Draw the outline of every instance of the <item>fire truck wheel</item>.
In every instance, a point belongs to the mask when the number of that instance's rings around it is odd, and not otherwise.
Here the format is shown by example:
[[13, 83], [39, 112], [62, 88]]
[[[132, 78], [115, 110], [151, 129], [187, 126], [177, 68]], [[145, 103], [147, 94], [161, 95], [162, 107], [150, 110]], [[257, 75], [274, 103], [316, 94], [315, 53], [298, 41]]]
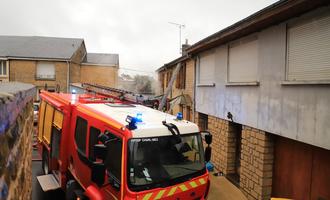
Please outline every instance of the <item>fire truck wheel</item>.
[[49, 157], [47, 151], [43, 151], [42, 160], [42, 168], [43, 170], [45, 175], [49, 174]]
[[80, 190], [80, 187], [78, 183], [74, 180], [69, 180], [66, 185], [66, 200], [77, 200], [78, 198], [78, 196], [76, 194], [77, 190]]

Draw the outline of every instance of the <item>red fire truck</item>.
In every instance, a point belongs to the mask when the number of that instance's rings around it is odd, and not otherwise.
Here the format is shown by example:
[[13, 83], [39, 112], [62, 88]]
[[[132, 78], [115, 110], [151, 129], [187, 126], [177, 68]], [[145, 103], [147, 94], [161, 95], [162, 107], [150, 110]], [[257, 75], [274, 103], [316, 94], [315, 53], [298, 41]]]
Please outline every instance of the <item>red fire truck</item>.
[[[175, 116], [164, 113], [142, 105], [128, 103], [105, 95], [95, 94], [70, 94], [42, 92], [41, 97], [38, 128], [38, 150], [42, 156], [42, 165], [45, 175], [37, 177], [42, 189], [46, 191], [61, 188], [66, 192], [66, 199], [84, 199], [99, 200], [104, 199], [147, 200], [162, 199], [189, 200], [206, 199], [210, 185], [209, 176], [205, 164], [210, 159], [211, 151], [209, 145], [212, 140], [211, 134], [207, 132], [200, 133], [197, 125], [182, 119], [182, 115]], [[208, 146], [204, 151], [202, 141], [202, 134]]]

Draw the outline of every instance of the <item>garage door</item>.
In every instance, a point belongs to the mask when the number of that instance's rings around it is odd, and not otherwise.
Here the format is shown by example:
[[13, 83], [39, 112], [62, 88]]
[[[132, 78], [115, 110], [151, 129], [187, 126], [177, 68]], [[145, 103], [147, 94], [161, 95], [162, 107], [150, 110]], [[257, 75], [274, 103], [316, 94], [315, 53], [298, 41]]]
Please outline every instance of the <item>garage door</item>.
[[304, 200], [330, 200], [330, 192], [329, 188], [330, 180], [330, 151], [295, 141], [279, 137], [276, 140], [275, 151], [275, 155], [272, 196]]

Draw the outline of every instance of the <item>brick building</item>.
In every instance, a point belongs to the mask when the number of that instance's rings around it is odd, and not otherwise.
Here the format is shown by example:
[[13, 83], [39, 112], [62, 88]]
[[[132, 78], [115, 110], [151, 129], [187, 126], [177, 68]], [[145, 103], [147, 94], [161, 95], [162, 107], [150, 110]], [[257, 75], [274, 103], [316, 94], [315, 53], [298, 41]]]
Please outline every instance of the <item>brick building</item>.
[[[193, 110], [194, 85], [195, 67], [195, 61], [188, 57], [186, 53], [182, 53], [184, 55], [172, 61], [157, 69], [158, 77], [160, 85], [160, 95], [163, 95], [165, 91], [169, 84], [172, 75], [175, 68], [176, 68], [177, 64], [181, 64], [181, 68], [177, 75], [176, 79], [172, 86], [170, 93], [167, 98], [168, 98], [169, 102], [167, 106], [167, 111], [173, 114], [180, 112], [183, 114], [183, 118], [187, 120], [193, 121], [194, 117]], [[187, 47], [187, 44], [182, 46]]]
[[329, 1], [321, 0], [314, 1], [302, 0], [293, 1], [281, 0], [234, 24], [196, 43], [186, 50], [189, 58], [195, 61], [195, 75], [193, 91], [194, 107], [194, 117], [200, 128], [210, 130], [214, 136], [212, 146], [212, 160], [216, 168], [220, 171], [242, 191], [248, 199], [270, 199], [270, 197], [281, 197], [295, 199], [330, 199], [330, 192], [328, 184], [330, 180], [330, 76], [330, 10]]
[[87, 53], [86, 47], [83, 39], [69, 38], [39, 37], [37, 36], [0, 36], [0, 82], [13, 81], [35, 84], [38, 90], [47, 87], [48, 90], [53, 91], [57, 90], [67, 92], [69, 88], [69, 83], [84, 82], [95, 83], [108, 86], [115, 87], [117, 83], [117, 79], [119, 64], [118, 54], [107, 54]]

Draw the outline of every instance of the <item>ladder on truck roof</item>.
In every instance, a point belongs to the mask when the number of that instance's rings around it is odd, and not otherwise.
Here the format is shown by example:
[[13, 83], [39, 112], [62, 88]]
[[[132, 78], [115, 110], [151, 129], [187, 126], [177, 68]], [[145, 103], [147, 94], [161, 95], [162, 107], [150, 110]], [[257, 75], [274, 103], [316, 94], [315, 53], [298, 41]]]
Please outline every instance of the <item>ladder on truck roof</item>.
[[106, 86], [96, 84], [86, 83], [82, 83], [82, 86], [85, 91], [90, 92], [94, 92], [94, 93], [118, 99], [124, 102], [139, 104], [149, 106], [151, 100], [150, 100], [143, 95], [141, 94], [136, 94], [132, 92], [121, 89], [114, 88]]

